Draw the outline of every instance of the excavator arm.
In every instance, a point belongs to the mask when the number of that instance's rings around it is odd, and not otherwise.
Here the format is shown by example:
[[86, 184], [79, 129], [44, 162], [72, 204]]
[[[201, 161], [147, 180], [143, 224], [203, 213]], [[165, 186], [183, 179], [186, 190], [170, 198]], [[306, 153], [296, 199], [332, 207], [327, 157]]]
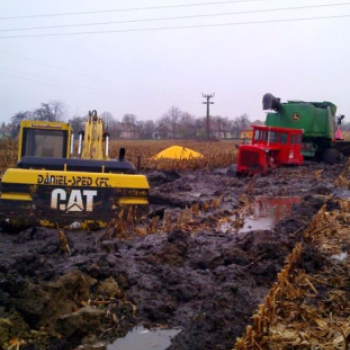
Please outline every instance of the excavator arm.
[[[88, 119], [85, 124], [85, 130], [79, 133], [79, 140], [78, 153], [82, 159], [95, 159], [99, 160], [108, 159], [109, 136], [108, 133], [105, 133], [102, 119], [97, 116], [96, 110], [89, 112]], [[105, 152], [103, 152], [103, 144], [105, 140]]]

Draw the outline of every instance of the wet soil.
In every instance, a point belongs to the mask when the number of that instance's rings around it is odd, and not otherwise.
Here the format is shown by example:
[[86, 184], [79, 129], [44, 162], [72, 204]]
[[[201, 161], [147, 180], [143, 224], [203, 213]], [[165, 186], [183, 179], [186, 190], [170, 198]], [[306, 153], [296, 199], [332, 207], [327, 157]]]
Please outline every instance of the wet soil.
[[[20, 349], [72, 349], [84, 343], [84, 350], [98, 341], [110, 340], [123, 335], [137, 325], [148, 327], [180, 327], [184, 330], [172, 340], [171, 350], [188, 349], [230, 349], [249, 321], [251, 316], [275, 280], [289, 253], [302, 237], [302, 231], [325, 202], [331, 207], [331, 194], [335, 191], [333, 183], [342, 167], [311, 163], [301, 167], [277, 169], [267, 177], [241, 178], [226, 176], [226, 169], [203, 172], [154, 172], [147, 174], [152, 189], [150, 197], [151, 205], [150, 215], [142, 225], [147, 226], [155, 217], [159, 217], [153, 234], [141, 235], [118, 231], [107, 235], [105, 230], [95, 232], [69, 231], [65, 233], [72, 255], [63, 252], [56, 230], [41, 228], [28, 229], [17, 234], [2, 231], [0, 242], [0, 343], [6, 344], [12, 339], [24, 339], [26, 343]], [[257, 196], [284, 196], [301, 198], [300, 202], [293, 204], [291, 215], [279, 221], [274, 228], [267, 230], [262, 229], [240, 233], [238, 229], [251, 209], [251, 205]], [[218, 221], [234, 217], [231, 230], [218, 230]], [[170, 222], [165, 225], [161, 220], [166, 218]], [[190, 210], [190, 218], [184, 219]], [[139, 227], [135, 232], [143, 232]]]

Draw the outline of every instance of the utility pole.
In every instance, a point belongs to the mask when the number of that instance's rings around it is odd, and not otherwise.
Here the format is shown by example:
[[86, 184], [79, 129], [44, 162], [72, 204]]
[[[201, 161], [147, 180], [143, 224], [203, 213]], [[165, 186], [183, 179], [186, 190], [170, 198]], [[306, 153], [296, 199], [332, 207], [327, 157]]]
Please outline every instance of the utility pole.
[[214, 102], [210, 102], [210, 99], [214, 97], [215, 95], [215, 93], [214, 93], [210, 95], [208, 94], [202, 94], [203, 97], [206, 98], [207, 101], [202, 103], [207, 105], [206, 125], [206, 129], [207, 139], [211, 138], [210, 137], [210, 104], [214, 104]]

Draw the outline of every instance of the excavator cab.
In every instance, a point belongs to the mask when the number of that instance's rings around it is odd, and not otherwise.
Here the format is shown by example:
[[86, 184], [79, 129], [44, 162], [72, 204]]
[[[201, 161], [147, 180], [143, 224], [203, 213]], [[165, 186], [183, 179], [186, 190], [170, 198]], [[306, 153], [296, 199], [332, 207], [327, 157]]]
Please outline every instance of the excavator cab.
[[69, 157], [72, 130], [70, 124], [59, 122], [51, 122], [29, 121], [26, 120], [21, 122], [19, 135], [18, 156], [18, 160], [25, 156], [42, 157], [70, 158]]
[[97, 112], [93, 111], [85, 123], [85, 130], [79, 134], [78, 154], [74, 154], [74, 140], [71, 126], [67, 123], [57, 122], [22, 121], [20, 127], [19, 138], [18, 161], [17, 166], [6, 170], [1, 182], [0, 203], [0, 219], [10, 227], [21, 228], [39, 225], [39, 226], [68, 228], [73, 224], [79, 222], [81, 228], [101, 228], [106, 226], [114, 219], [124, 217], [132, 217], [136, 221], [148, 212], [148, 198], [149, 186], [146, 176], [136, 174], [136, 169], [133, 164], [124, 160], [123, 151], [118, 159], [109, 159], [108, 151], [109, 137], [104, 129], [102, 120], [97, 116]]

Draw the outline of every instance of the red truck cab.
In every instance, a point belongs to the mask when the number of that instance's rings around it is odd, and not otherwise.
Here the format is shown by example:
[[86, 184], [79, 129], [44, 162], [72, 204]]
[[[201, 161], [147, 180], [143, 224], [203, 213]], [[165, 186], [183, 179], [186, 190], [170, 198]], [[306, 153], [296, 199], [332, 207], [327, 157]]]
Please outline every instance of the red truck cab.
[[258, 173], [263, 174], [268, 174], [272, 168], [284, 165], [301, 165], [303, 162], [302, 152], [301, 154], [303, 130], [286, 128], [263, 126], [258, 126], [252, 125], [253, 133], [251, 144], [247, 145], [241, 145], [238, 150], [237, 169], [237, 174], [253, 175]]

